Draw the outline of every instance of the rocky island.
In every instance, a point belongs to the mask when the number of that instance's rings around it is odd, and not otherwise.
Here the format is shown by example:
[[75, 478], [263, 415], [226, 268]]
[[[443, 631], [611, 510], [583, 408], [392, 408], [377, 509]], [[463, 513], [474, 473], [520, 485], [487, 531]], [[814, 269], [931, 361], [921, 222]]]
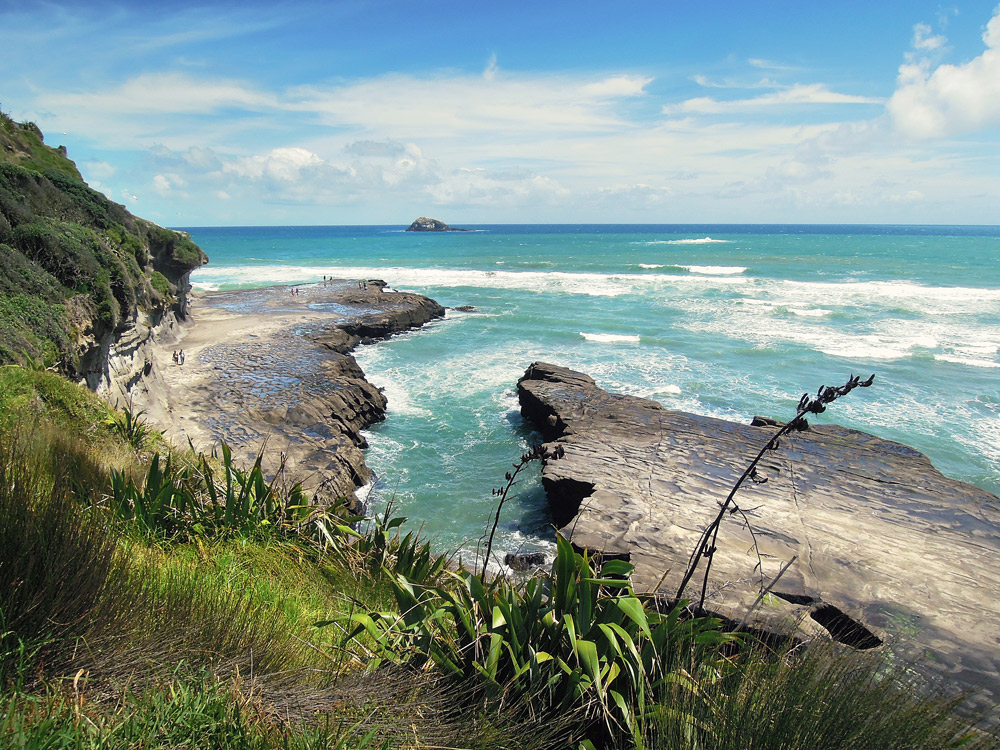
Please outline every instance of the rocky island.
[[[705, 607], [739, 622], [757, 597], [760, 584], [755, 546], [760, 550], [766, 584], [783, 564], [797, 557], [753, 616], [755, 626], [774, 631], [826, 634], [858, 648], [889, 648], [927, 676], [942, 678], [950, 689], [974, 689], [984, 707], [995, 706], [1000, 695], [1000, 606], [995, 572], [1000, 554], [1000, 499], [988, 492], [941, 475], [924, 455], [906, 446], [835, 425], [821, 425], [788, 435], [760, 468], [766, 483], [751, 483], [736, 496], [750, 521], [754, 536], [738, 516], [726, 518], [719, 539]], [[544, 460], [542, 480], [559, 532], [579, 548], [632, 561], [636, 588], [672, 597], [703, 529], [711, 522], [735, 481], [776, 430], [672, 411], [653, 401], [606, 392], [584, 374], [550, 364], [533, 363], [517, 385], [523, 416], [540, 431], [554, 457]]]
[[471, 231], [467, 229], [452, 227], [437, 219], [426, 217], [419, 217], [411, 223], [405, 231], [422, 232], [460, 232]]

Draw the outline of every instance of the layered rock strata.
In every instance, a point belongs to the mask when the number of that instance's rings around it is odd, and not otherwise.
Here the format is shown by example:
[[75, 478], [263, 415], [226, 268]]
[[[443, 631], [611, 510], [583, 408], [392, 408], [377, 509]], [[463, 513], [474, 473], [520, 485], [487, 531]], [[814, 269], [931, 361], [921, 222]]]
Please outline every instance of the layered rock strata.
[[[886, 646], [915, 664], [923, 674], [942, 677], [949, 687], [972, 688], [983, 705], [995, 706], [1000, 693], [1000, 500], [988, 492], [942, 476], [924, 455], [904, 445], [831, 424], [789, 434], [759, 468], [767, 483], [749, 483], [735, 497], [748, 516], [753, 535], [737, 514], [724, 520], [709, 582], [707, 608], [733, 620], [741, 621], [757, 596], [761, 579], [755, 567], [761, 559], [767, 584], [783, 564], [796, 557], [763, 604], [751, 616], [751, 624], [770, 630], [830, 635], [859, 648]], [[586, 375], [553, 365], [533, 363], [517, 386], [523, 415], [540, 431], [558, 458], [545, 461], [541, 478], [561, 534], [579, 548], [632, 560], [636, 589], [673, 596], [699, 538], [744, 469], [777, 429], [765, 421], [758, 427], [668, 410], [653, 401], [605, 392]], [[697, 598], [702, 581], [699, 573], [684, 596]]]
[[[353, 500], [354, 490], [373, 479], [361, 450], [367, 446], [361, 430], [385, 418], [386, 397], [368, 381], [350, 352], [360, 343], [390, 336], [422, 325], [445, 314], [443, 307], [422, 295], [382, 291], [384, 283], [371, 280], [363, 290], [354, 282], [331, 282], [298, 286], [295, 295], [286, 287], [195, 294], [192, 303], [194, 324], [160, 346], [153, 370], [161, 375], [133, 392], [136, 402], [176, 445], [192, 444], [199, 451], [209, 451], [225, 441], [241, 461], [252, 462], [264, 445], [264, 471], [273, 476], [284, 464], [286, 481], [299, 483], [322, 504], [343, 498]], [[173, 363], [171, 354], [182, 347], [185, 352], [184, 364]]]

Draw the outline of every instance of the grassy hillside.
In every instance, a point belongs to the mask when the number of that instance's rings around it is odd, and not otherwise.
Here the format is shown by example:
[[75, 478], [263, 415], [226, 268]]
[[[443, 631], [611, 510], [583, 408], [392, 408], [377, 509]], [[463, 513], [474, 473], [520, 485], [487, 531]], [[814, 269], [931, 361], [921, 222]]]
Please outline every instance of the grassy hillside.
[[0, 362], [33, 363], [54, 367], [74, 378], [80, 377], [81, 359], [103, 338], [132, 324], [137, 311], [145, 322], [156, 323], [178, 300], [185, 274], [207, 261], [201, 250], [185, 235], [134, 217], [123, 207], [88, 187], [63, 148], [54, 149], [45, 145], [41, 131], [32, 123], [19, 124], [0, 112]]

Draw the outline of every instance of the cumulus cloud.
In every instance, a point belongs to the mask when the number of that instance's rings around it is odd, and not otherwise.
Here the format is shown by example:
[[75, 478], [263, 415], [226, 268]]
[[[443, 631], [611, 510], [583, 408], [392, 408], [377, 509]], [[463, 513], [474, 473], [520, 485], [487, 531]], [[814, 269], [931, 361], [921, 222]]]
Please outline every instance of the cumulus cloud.
[[[930, 139], [964, 134], [1000, 125], [1000, 6], [998, 6], [982, 37], [986, 48], [982, 54], [961, 65], [943, 64], [934, 67], [930, 59], [911, 54], [899, 68], [896, 90], [886, 106], [897, 130], [906, 136], [916, 139]], [[914, 37], [914, 48], [920, 52], [936, 51], [943, 43], [942, 38], [929, 36], [930, 31], [924, 24], [918, 24]]]
[[942, 47], [946, 44], [947, 40], [943, 35], [934, 35], [932, 29], [929, 25], [922, 23], [917, 23], [914, 28], [913, 48], [917, 50], [930, 51], [936, 50]]

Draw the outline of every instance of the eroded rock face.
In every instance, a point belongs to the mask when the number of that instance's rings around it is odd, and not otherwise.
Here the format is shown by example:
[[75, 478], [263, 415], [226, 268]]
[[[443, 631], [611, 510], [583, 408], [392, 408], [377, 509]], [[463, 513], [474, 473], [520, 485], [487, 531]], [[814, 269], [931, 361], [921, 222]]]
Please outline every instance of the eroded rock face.
[[[1000, 500], [988, 492], [942, 476], [922, 454], [906, 446], [831, 424], [786, 435], [779, 450], [768, 454], [759, 469], [768, 482], [744, 487], [736, 500], [748, 512], [768, 583], [784, 563], [798, 556], [751, 622], [766, 629], [826, 634], [862, 649], [886, 644], [927, 675], [940, 677], [948, 688], [975, 689], [984, 706], [995, 706], [1000, 693]], [[562, 446], [563, 457], [544, 463], [542, 479], [562, 535], [578, 547], [632, 560], [637, 589], [674, 595], [702, 530], [710, 523], [738, 477], [778, 428], [768, 425], [757, 427], [667, 410], [653, 401], [605, 392], [586, 375], [553, 365], [535, 362], [517, 384], [522, 412], [552, 446]], [[758, 593], [754, 540], [738, 515], [724, 520], [709, 584], [707, 608], [739, 622]], [[702, 583], [699, 573], [684, 596], [697, 598]]]

